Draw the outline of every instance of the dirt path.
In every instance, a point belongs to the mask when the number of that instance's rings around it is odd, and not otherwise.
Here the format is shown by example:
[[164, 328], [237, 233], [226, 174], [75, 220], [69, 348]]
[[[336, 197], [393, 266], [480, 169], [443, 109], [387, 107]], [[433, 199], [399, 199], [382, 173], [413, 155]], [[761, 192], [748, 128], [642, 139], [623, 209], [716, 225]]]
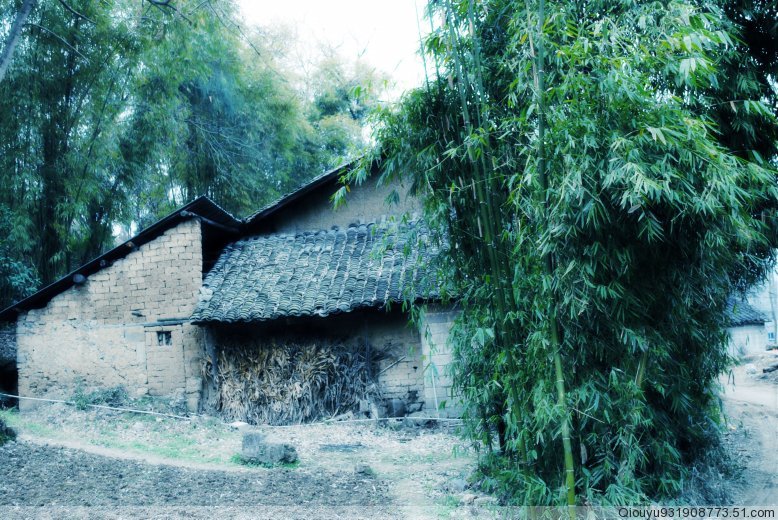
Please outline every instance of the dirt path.
[[243, 466], [226, 466], [222, 464], [201, 463], [187, 460], [177, 459], [146, 453], [141, 453], [96, 445], [73, 439], [50, 439], [23, 433], [18, 436], [18, 441], [43, 447], [64, 448], [81, 451], [94, 455], [122, 460], [135, 461], [153, 465], [166, 465], [195, 470], [218, 471], [244, 473], [253, 471], [256, 469]]
[[[739, 444], [737, 456], [744, 466], [744, 474], [736, 501], [738, 505], [751, 506], [778, 506], [778, 384], [770, 379], [762, 379], [761, 367], [778, 361], [778, 355], [766, 355], [734, 369], [731, 377], [727, 378], [723, 395], [725, 412], [733, 428], [742, 428], [746, 435]], [[756, 373], [749, 373], [749, 365], [756, 367]]]

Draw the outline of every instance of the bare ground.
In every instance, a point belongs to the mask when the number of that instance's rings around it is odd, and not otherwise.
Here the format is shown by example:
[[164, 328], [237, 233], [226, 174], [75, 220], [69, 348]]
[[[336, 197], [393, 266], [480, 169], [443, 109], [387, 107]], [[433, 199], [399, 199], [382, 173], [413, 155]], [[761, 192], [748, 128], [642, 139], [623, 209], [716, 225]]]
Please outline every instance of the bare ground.
[[[447, 428], [403, 428], [397, 423], [382, 427], [361, 423], [262, 428], [271, 440], [296, 445], [301, 463], [293, 468], [247, 468], [236, 461], [242, 432], [207, 417], [187, 421], [131, 416], [102, 411], [82, 412], [56, 404], [23, 416], [4, 414], [21, 433], [19, 440], [0, 447], [0, 518], [152, 518], [169, 519], [232, 518], [315, 519], [348, 518], [480, 518], [489, 516], [488, 501], [479, 506], [474, 491], [451, 485], [463, 481], [474, 466], [474, 453]], [[778, 506], [778, 374], [762, 376], [761, 368], [778, 362], [777, 352], [747, 360], [724, 379], [723, 401], [728, 422], [725, 445], [741, 469], [737, 478], [723, 483], [736, 506]], [[357, 466], [367, 464], [374, 473], [355, 472]]]
[[157, 506], [174, 507], [197, 507], [228, 506], [246, 508], [259, 505], [280, 508], [302, 505], [320, 509], [354, 506], [365, 507], [379, 513], [388, 498], [386, 483], [377, 478], [348, 472], [318, 472], [281, 469], [230, 472], [192, 469], [168, 465], [158, 465], [126, 460], [122, 461], [78, 450], [18, 442], [0, 447], [0, 505], [5, 506], [76, 506], [106, 508], [117, 506], [153, 508]]
[[[206, 418], [189, 421], [142, 419], [104, 412], [81, 412], [57, 404], [23, 415], [6, 415], [20, 432], [19, 442], [0, 447], [0, 518], [278, 518], [434, 518], [475, 515], [474, 506], [459, 507], [462, 492], [449, 492], [445, 483], [466, 476], [474, 457], [452, 432], [445, 428], [406, 428], [396, 424], [382, 427], [366, 424], [303, 425], [286, 428], [262, 428], [270, 440], [295, 444], [300, 457], [299, 466], [291, 468], [248, 468], [236, 462], [242, 431]], [[373, 474], [355, 471], [358, 465], [368, 465]]]
[[762, 368], [778, 363], [778, 351], [771, 352], [747, 359], [724, 379], [723, 401], [729, 429], [728, 433], [730, 449], [736, 461], [742, 468], [741, 478], [734, 484], [734, 496], [736, 505], [751, 506], [778, 506], [778, 379], [774, 374], [762, 374]]

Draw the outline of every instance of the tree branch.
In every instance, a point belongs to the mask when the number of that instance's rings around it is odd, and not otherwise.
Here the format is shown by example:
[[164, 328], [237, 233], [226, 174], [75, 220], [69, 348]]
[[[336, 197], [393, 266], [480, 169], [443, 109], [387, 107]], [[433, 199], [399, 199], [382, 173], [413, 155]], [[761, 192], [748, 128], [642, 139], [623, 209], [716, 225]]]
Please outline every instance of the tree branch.
[[35, 27], [39, 29], [44, 31], [54, 37], [66, 46], [76, 54], [85, 60], [89, 61], [87, 57], [85, 56], [66, 40], [64, 38], [47, 28], [35, 23], [29, 23], [25, 24], [31, 27]]
[[182, 11], [178, 10], [175, 6], [171, 4], [171, 0], [144, 0], [153, 6], [158, 8], [164, 12], [165, 8], [169, 9], [183, 18], [187, 22], [191, 25], [194, 25], [191, 19], [188, 18]]
[[58, 0], [61, 5], [69, 12], [75, 16], [80, 18], [90, 23], [95, 24], [93, 20], [88, 17], [77, 11], [68, 4], [63, 0]]

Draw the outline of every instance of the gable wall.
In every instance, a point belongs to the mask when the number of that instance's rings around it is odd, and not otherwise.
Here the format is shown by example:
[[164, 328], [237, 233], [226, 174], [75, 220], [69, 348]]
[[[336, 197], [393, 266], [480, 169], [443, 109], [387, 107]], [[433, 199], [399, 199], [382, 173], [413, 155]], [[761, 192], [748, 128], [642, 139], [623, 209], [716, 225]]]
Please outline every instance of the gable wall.
[[[346, 205], [334, 210], [330, 198], [338, 187], [331, 186], [320, 189], [304, 197], [270, 217], [264, 226], [268, 232], [289, 233], [313, 230], [328, 230], [334, 226], [347, 227], [353, 223], [364, 223], [378, 221], [389, 215], [399, 216], [405, 213], [421, 215], [422, 208], [419, 199], [409, 196], [407, 186], [397, 183], [387, 186], [377, 187], [375, 175], [361, 185], [353, 187], [347, 196]], [[399, 195], [399, 202], [395, 204], [386, 204], [386, 198], [395, 189]]]
[[[201, 329], [184, 322], [194, 309], [202, 279], [202, 244], [200, 222], [194, 219], [185, 221], [88, 278], [83, 285], [73, 287], [53, 298], [44, 308], [32, 310], [19, 316], [17, 324], [19, 395], [34, 397], [70, 397], [80, 381], [86, 386], [109, 387], [121, 385], [132, 395], [176, 395], [185, 400], [189, 409], [197, 409], [201, 387], [200, 370], [203, 344]], [[158, 345], [157, 332], [170, 333], [172, 345]], [[21, 407], [30, 407], [32, 402], [21, 400]]]

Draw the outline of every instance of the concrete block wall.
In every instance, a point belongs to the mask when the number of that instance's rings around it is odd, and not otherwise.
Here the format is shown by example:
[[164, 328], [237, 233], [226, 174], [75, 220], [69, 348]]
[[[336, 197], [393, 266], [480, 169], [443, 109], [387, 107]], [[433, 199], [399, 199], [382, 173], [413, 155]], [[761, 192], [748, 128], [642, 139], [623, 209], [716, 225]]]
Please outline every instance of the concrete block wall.
[[421, 341], [424, 364], [424, 388], [426, 409], [443, 417], [460, 417], [462, 410], [461, 405], [457, 396], [453, 393], [451, 371], [452, 355], [448, 340], [451, 328], [458, 314], [455, 310], [440, 306], [430, 306], [422, 315], [420, 323]]
[[[184, 396], [190, 411], [198, 408], [201, 385], [200, 366], [204, 347], [201, 329], [185, 322], [193, 311], [202, 279], [202, 244], [200, 222], [194, 219], [185, 221], [88, 278], [84, 285], [74, 286], [56, 296], [43, 308], [28, 311], [17, 319], [18, 366], [20, 396], [69, 398], [78, 383], [97, 387], [123, 386], [133, 395]], [[169, 343], [158, 332], [171, 333]], [[23, 407], [29, 407], [32, 401], [21, 401]]]

